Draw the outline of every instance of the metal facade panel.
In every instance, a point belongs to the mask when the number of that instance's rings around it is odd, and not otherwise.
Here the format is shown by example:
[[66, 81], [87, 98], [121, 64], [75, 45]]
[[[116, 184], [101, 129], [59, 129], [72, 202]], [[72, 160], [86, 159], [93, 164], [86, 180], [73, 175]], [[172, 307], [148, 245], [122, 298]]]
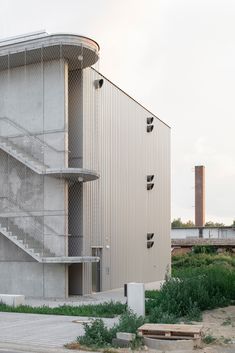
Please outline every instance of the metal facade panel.
[[[170, 129], [155, 116], [153, 121], [154, 129], [151, 133], [146, 132], [146, 118], [154, 116], [105, 78], [91, 68], [83, 70], [83, 167], [96, 170], [100, 173], [100, 179], [91, 183], [86, 183], [83, 188], [84, 236], [86, 255], [90, 254], [91, 246], [102, 248], [101, 268], [102, 272], [102, 290], [120, 287], [125, 283], [132, 281], [149, 282], [163, 279], [166, 273], [170, 268]], [[146, 177], [150, 174], [154, 175], [154, 188], [148, 191]], [[154, 233], [154, 246], [147, 250], [147, 233]], [[103, 86], [99, 89], [95, 88], [94, 81], [104, 79]]]

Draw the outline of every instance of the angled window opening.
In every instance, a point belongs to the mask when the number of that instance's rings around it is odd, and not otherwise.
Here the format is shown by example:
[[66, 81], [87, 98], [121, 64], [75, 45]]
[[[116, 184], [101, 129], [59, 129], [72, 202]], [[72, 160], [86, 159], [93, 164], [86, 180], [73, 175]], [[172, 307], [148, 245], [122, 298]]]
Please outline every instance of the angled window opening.
[[147, 241], [149, 241], [153, 239], [154, 235], [154, 233], [147, 233]]
[[154, 241], [148, 241], [147, 244], [147, 248], [149, 249], [153, 247], [154, 243]]
[[149, 124], [152, 124], [154, 119], [153, 117], [147, 117], [146, 121], [148, 125]]
[[154, 128], [154, 125], [148, 125], [146, 130], [147, 130], [148, 133], [152, 132]]
[[152, 190], [154, 186], [154, 183], [148, 183], [147, 186], [147, 190]]
[[154, 178], [154, 175], [147, 175], [147, 182], [152, 182]]

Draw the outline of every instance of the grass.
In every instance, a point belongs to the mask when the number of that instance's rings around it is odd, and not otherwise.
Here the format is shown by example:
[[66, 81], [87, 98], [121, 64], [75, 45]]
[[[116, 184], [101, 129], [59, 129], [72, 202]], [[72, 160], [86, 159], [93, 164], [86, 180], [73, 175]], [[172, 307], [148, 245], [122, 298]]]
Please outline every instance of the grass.
[[222, 322], [222, 326], [227, 326], [232, 325], [232, 321], [231, 317], [227, 317], [223, 323]]
[[106, 302], [101, 304], [93, 305], [88, 304], [88, 305], [75, 306], [65, 305], [52, 308], [47, 306], [36, 307], [32, 307], [27, 305], [21, 305], [17, 307], [9, 306], [0, 302], [0, 312], [5, 312], [28, 313], [38, 314], [55, 315], [78, 316], [110, 318], [116, 317], [114, 316], [121, 315], [126, 309], [126, 305], [119, 302], [114, 302]]
[[203, 342], [206, 344], [211, 344], [215, 342], [216, 340], [217, 339], [213, 336], [211, 335], [207, 335], [203, 337]]

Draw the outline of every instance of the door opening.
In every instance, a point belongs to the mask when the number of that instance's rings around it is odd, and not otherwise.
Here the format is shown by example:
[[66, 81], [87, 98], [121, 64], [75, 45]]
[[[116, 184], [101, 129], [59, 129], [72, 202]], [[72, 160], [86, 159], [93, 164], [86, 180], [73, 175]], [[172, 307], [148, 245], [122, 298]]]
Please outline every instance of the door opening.
[[81, 295], [83, 294], [82, 285], [82, 264], [80, 263], [78, 264], [71, 264], [69, 267], [69, 295]]
[[92, 263], [92, 291], [95, 292], [100, 292], [101, 290], [101, 275], [102, 257], [102, 248], [94, 247], [92, 249], [92, 256], [97, 256], [101, 259], [99, 260], [101, 261]]

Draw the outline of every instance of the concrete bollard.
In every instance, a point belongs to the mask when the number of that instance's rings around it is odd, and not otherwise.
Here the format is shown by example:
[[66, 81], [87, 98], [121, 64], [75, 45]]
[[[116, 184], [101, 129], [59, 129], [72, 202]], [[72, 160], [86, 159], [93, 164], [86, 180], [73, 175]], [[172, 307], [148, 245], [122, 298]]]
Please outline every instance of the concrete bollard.
[[128, 283], [127, 286], [127, 302], [128, 308], [134, 312], [137, 316], [145, 316], [145, 288], [144, 283], [136, 283], [132, 282], [134, 283]]

